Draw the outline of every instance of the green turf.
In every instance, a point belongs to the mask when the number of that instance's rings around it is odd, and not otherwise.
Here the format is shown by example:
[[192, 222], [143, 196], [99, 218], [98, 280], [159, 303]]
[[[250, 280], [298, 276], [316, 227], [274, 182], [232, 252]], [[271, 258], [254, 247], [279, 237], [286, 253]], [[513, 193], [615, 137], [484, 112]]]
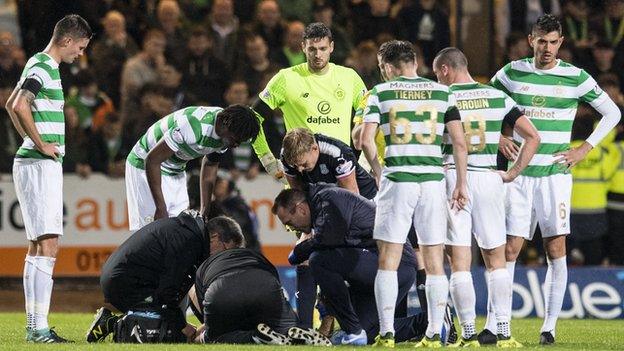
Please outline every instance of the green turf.
[[[45, 345], [29, 344], [24, 341], [24, 316], [20, 313], [0, 313], [0, 350], [98, 350], [121, 349], [125, 351], [136, 350], [185, 350], [189, 349], [198, 350], [272, 350], [276, 349], [305, 351], [319, 348], [299, 346], [291, 347], [259, 346], [212, 345], [118, 345], [106, 342], [94, 345], [83, 342], [85, 331], [91, 321], [93, 315], [85, 314], [69, 314], [55, 313], [51, 315], [50, 321], [61, 336], [78, 341], [76, 344], [62, 345]], [[624, 350], [624, 321], [586, 320], [561, 320], [558, 325], [557, 342], [557, 347], [548, 347], [547, 350]], [[529, 348], [537, 348], [538, 337], [541, 320], [535, 319], [513, 320], [513, 332], [516, 339], [523, 343]], [[413, 343], [397, 344], [397, 348], [411, 348]], [[349, 347], [340, 347], [345, 351]], [[481, 326], [484, 320], [479, 320]]]

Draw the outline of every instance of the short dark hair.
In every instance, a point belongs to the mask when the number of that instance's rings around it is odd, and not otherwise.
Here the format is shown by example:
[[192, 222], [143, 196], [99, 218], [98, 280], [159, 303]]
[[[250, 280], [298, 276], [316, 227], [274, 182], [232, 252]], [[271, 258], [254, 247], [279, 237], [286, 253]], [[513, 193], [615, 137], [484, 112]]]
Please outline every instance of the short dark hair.
[[557, 17], [551, 14], [544, 14], [538, 18], [536, 22], [532, 27], [532, 34], [534, 35], [537, 33], [549, 33], [555, 31], [562, 35], [562, 27], [560, 22]]
[[410, 42], [406, 41], [395, 40], [391, 40], [386, 42], [381, 45], [377, 54], [381, 57], [381, 61], [385, 63], [389, 63], [397, 67], [402, 63], [416, 62], [416, 52], [414, 46]]
[[217, 123], [224, 127], [234, 135], [238, 141], [255, 140], [260, 130], [260, 125], [254, 111], [250, 107], [239, 104], [235, 104], [227, 107], [217, 114]]
[[462, 51], [455, 47], [448, 47], [443, 49], [438, 53], [434, 59], [435, 64], [436, 62], [436, 67], [440, 67], [443, 63], [444, 64], [454, 69], [463, 68], [467, 68], [468, 64], [466, 57]]
[[278, 195], [275, 199], [271, 210], [273, 214], [277, 214], [278, 209], [279, 207], [291, 209], [298, 203], [306, 200], [306, 194], [303, 190], [295, 189], [283, 189]]
[[79, 88], [87, 87], [88, 86], [92, 84], [96, 83], [95, 76], [91, 70], [87, 69], [83, 69], [78, 72], [75, 76], [75, 86]]
[[91, 28], [86, 20], [80, 16], [76, 14], [67, 15], [57, 22], [54, 28], [53, 35], [53, 42], [58, 44], [62, 39], [68, 36], [74, 39], [82, 39], [84, 38], [91, 39], [93, 34]]
[[190, 34], [189, 38], [201, 37], [205, 37], [209, 39], [210, 40], [212, 39], [212, 35], [204, 28], [204, 26], [197, 25], [192, 28]]
[[314, 39], [321, 39], [327, 37], [329, 38], [329, 41], [333, 41], [333, 36], [331, 30], [324, 24], [320, 22], [315, 22], [308, 25], [305, 29], [303, 35], [303, 40]]
[[245, 247], [245, 240], [239, 224], [231, 218], [223, 215], [222, 216], [218, 216], [207, 221], [205, 225], [205, 232], [208, 238], [215, 232], [218, 236], [220, 241], [224, 243], [232, 242], [239, 248]]

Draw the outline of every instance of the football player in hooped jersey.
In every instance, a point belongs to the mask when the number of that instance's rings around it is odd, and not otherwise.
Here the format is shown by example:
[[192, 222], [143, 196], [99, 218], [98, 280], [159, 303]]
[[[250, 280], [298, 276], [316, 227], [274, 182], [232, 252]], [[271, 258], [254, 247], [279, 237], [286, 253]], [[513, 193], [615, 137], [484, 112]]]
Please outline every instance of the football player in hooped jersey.
[[88, 23], [78, 15], [67, 15], [56, 23], [52, 37], [47, 47], [29, 59], [15, 88], [6, 103], [6, 109], [19, 135], [25, 139], [15, 155], [12, 172], [17, 198], [19, 202], [28, 242], [28, 250], [25, 260], [23, 279], [27, 320], [26, 341], [40, 343], [63, 343], [68, 341], [57, 335], [53, 329], [48, 327], [48, 315], [53, 284], [52, 276], [59, 244], [59, 237], [63, 235], [63, 185], [62, 162], [65, 151], [65, 129], [63, 109], [64, 98], [59, 67], [60, 62], [71, 63], [82, 55], [93, 35]]
[[[511, 62], [497, 72], [490, 84], [504, 91], [514, 99], [535, 126], [540, 135], [541, 143], [526, 169], [508, 186], [506, 224], [507, 229], [506, 260], [513, 279], [515, 262], [525, 240], [531, 240], [537, 224], [539, 223], [548, 263], [544, 292], [545, 298], [545, 316], [540, 335], [540, 343], [546, 345], [554, 343], [556, 322], [560, 313], [567, 284], [566, 237], [570, 232], [569, 220], [572, 183], [572, 177], [568, 169], [574, 166], [616, 126], [621, 116], [620, 110], [589, 74], [578, 68], [557, 58], [558, 51], [563, 41], [561, 25], [555, 16], [547, 14], [540, 17], [534, 25], [528, 39], [534, 53], [533, 57]], [[602, 117], [596, 128], [583, 144], [575, 148], [570, 148], [571, 129], [579, 102], [585, 102], [592, 106]], [[523, 140], [515, 133], [514, 138], [519, 142]]]
[[[428, 326], [425, 336], [418, 346], [424, 347], [441, 347], [443, 343], [442, 327], [448, 292], [448, 281], [443, 268], [443, 246], [446, 236], [448, 207], [442, 162], [441, 136], [445, 127], [450, 133], [457, 172], [456, 188], [453, 192], [451, 208], [463, 208], [468, 198], [466, 187], [466, 144], [458, 110], [453, 95], [446, 86], [417, 76], [416, 56], [413, 45], [409, 42], [392, 40], [380, 46], [378, 57], [380, 69], [386, 82], [376, 85], [371, 92], [364, 115], [364, 126], [362, 132], [362, 148], [380, 185], [377, 197], [377, 209], [373, 236], [379, 248], [379, 266], [375, 280], [375, 296], [380, 319], [380, 334], [376, 339], [376, 345], [394, 347], [394, 328], [393, 321], [397, 296], [397, 268], [400, 262], [402, 249], [412, 222], [415, 228], [425, 265]], [[378, 125], [383, 132], [386, 140], [383, 172], [379, 163], [374, 140]]]
[[175, 111], [153, 124], [134, 146], [126, 161], [126, 185], [130, 230], [137, 230], [155, 219], [177, 216], [180, 212], [188, 208], [189, 201], [186, 184], [185, 166], [188, 161], [203, 156], [200, 178], [200, 214], [205, 218], [210, 209], [210, 203], [221, 155], [229, 148], [234, 148], [258, 135], [260, 127], [257, 119], [251, 108], [241, 105], [232, 105], [226, 108], [194, 106]]
[[[475, 82], [468, 71], [467, 58], [458, 48], [441, 49], [434, 60], [433, 69], [439, 82], [449, 86], [455, 97], [464, 127], [468, 149], [468, 190], [471, 201], [464, 210], [451, 214], [446, 246], [451, 264], [450, 292], [462, 327], [462, 337], [456, 345], [460, 347], [479, 346], [475, 324], [475, 308], [476, 298], [470, 270], [471, 260], [471, 237], [473, 232], [480, 248], [489, 274], [489, 300], [495, 308], [497, 324], [498, 345], [502, 347], [517, 347], [522, 346], [511, 337], [510, 321], [511, 313], [511, 278], [505, 264], [505, 246], [506, 240], [504, 198], [504, 182], [512, 182], [528, 164], [539, 144], [539, 136], [537, 130], [518, 108], [513, 100], [503, 92], [492, 87]], [[525, 141], [525, 145], [521, 150], [517, 161], [508, 172], [496, 172], [498, 144], [503, 123], [512, 126]], [[446, 169], [447, 195], [451, 194], [456, 178], [451, 145], [445, 140], [443, 150]]]

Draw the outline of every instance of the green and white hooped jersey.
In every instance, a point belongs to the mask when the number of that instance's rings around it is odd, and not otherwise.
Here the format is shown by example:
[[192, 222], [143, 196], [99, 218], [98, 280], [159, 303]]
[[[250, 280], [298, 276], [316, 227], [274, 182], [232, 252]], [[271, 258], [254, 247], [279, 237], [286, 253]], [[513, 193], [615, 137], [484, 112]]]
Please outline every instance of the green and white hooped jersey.
[[[63, 110], [64, 102], [64, 98], [59, 69], [59, 65], [52, 57], [45, 53], [41, 52], [31, 57], [27, 62], [24, 68], [17, 86], [21, 86], [26, 79], [35, 79], [41, 84], [41, 88], [35, 97], [35, 99], [31, 105], [31, 110], [36, 128], [41, 137], [41, 140], [48, 143], [58, 143], [61, 156], [65, 155], [65, 123]], [[36, 149], [33, 141], [27, 137], [22, 144], [16, 153], [16, 158], [52, 159], [50, 157], [43, 154]], [[62, 157], [59, 157], [59, 161], [62, 161]]]
[[[517, 107], [516, 103], [504, 92], [487, 85], [475, 82], [462, 84], [454, 84], [450, 86], [450, 91], [454, 94], [463, 125], [468, 151], [467, 168], [474, 171], [495, 170], [497, 166], [497, 157], [498, 147], [503, 121], [508, 121], [512, 126], [522, 114]], [[449, 134], [445, 132], [443, 142], [444, 164], [454, 167], [453, 148]]]
[[443, 179], [442, 156], [441, 146], [446, 116], [449, 111], [455, 108], [455, 99], [449, 88], [436, 82], [421, 77], [411, 78], [401, 77], [394, 80], [376, 85], [371, 91], [364, 114], [364, 122], [378, 123], [386, 142], [384, 161], [383, 175], [390, 180], [397, 182], [420, 182]]
[[217, 114], [223, 109], [219, 107], [203, 107], [191, 106], [174, 112], [164, 117], [152, 125], [134, 146], [127, 159], [130, 164], [140, 169], [144, 169], [145, 158], [150, 150], [163, 138], [168, 146], [174, 151], [174, 155], [164, 161], [161, 165], [161, 175], [176, 175], [184, 172], [188, 161], [213, 153], [222, 153], [226, 151], [220, 138], [217, 134], [214, 127]]
[[[540, 177], [567, 172], [565, 166], [553, 163], [553, 154], [569, 149], [572, 127], [579, 102], [587, 102], [593, 107], [600, 106], [609, 96], [602, 91], [593, 78], [585, 71], [561, 60], [557, 60], [557, 64], [554, 68], [547, 70], [540, 70], [535, 67], [533, 58], [528, 58], [511, 62], [498, 71], [491, 81], [491, 85], [509, 94], [532, 122], [540, 134], [541, 142], [536, 153], [522, 175], [534, 177]], [[514, 132], [514, 140], [521, 142], [522, 138]]]

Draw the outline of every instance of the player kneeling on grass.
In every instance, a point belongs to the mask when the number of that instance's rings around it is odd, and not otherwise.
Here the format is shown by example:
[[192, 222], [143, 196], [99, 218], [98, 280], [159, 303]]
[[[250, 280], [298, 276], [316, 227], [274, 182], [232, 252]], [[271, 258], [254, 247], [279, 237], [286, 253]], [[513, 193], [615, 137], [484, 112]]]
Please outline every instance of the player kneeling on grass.
[[[325, 305], [329, 311], [339, 322], [343, 330], [332, 336], [332, 343], [339, 345], [365, 345], [373, 342], [374, 338], [379, 332], [378, 315], [375, 302], [374, 287], [375, 274], [378, 267], [378, 252], [373, 236], [375, 212], [375, 203], [347, 190], [333, 185], [320, 183], [311, 186], [308, 192], [295, 189], [284, 190], [276, 197], [272, 210], [283, 224], [305, 233], [295, 247], [289, 258], [290, 264], [298, 264], [308, 259], [313, 276], [321, 289]], [[401, 263], [398, 268], [398, 302], [404, 298], [415, 281], [415, 254], [409, 242], [404, 245]], [[427, 326], [427, 318], [422, 313], [414, 316], [394, 319], [397, 341], [405, 341], [422, 337]]]
[[209, 211], [213, 188], [217, 177], [218, 165], [222, 154], [229, 148], [235, 148], [244, 142], [257, 138], [260, 127], [254, 113], [249, 107], [241, 105], [231, 105], [224, 109], [217, 107], [188, 107], [174, 112], [152, 125], [136, 144], [126, 160], [126, 185], [130, 230], [137, 230], [153, 220], [177, 215], [189, 206], [185, 168], [188, 161], [204, 156], [202, 161], [200, 179], [200, 213], [205, 217]]
[[244, 248], [244, 239], [239, 225], [231, 219], [221, 216], [209, 221], [206, 229], [210, 239], [210, 256], [197, 270], [195, 285], [195, 294], [190, 294], [197, 311], [202, 311], [204, 324], [197, 330], [195, 341], [201, 343], [258, 344], [287, 345], [297, 343], [313, 345], [331, 345], [328, 339], [313, 330], [297, 328], [298, 319], [284, 295], [277, 270], [263, 255], [253, 250]]
[[[112, 332], [118, 318], [112, 311], [126, 313], [130, 311], [162, 313], [175, 318], [174, 323], [182, 323], [175, 332], [179, 332], [186, 325], [180, 303], [192, 285], [196, 268], [209, 256], [210, 248], [209, 229], [213, 220], [205, 224], [201, 216], [195, 211], [185, 211], [176, 217], [156, 221], [142, 228], [120, 245], [107, 260], [102, 269], [100, 281], [105, 300], [105, 306], [99, 309], [92, 324], [87, 333], [87, 342], [95, 342], [103, 339]], [[192, 335], [195, 330], [189, 329], [187, 334]]]

